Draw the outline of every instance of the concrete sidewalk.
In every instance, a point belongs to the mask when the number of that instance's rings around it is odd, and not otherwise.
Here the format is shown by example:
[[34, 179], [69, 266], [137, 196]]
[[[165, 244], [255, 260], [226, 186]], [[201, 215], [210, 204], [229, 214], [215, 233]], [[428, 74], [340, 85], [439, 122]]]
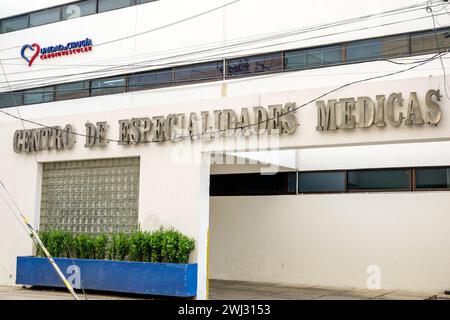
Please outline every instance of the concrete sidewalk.
[[[210, 291], [209, 299], [214, 300], [381, 300], [423, 300], [427, 299], [450, 300], [450, 296], [437, 293], [423, 293], [403, 291], [387, 290], [369, 290], [349, 288], [333, 288], [318, 286], [291, 286], [276, 284], [236, 281], [210, 280]], [[73, 300], [72, 296], [63, 289], [23, 288], [18, 286], [12, 287], [4, 286], [0, 286], [0, 300]], [[155, 299], [155, 297], [142, 295], [130, 295], [100, 292], [94, 291], [86, 291], [87, 300], [128, 300]], [[78, 292], [81, 299], [85, 298], [82, 292]], [[156, 299], [165, 299], [162, 297], [156, 297]]]
[[[74, 300], [70, 293], [63, 289], [59, 289], [51, 290], [53, 289], [33, 288], [24, 288], [17, 286], [12, 287], [4, 286], [0, 286], [0, 300]], [[93, 293], [89, 291], [85, 293], [89, 301], [90, 300], [113, 300], [146, 299], [150, 299], [150, 297], [140, 296], [130, 296], [114, 294], [96, 293], [98, 292]], [[82, 299], [86, 299], [82, 292], [77, 292], [81, 300]]]
[[245, 300], [321, 300], [378, 300], [382, 299], [397, 300], [414, 300], [437, 299], [450, 299], [450, 296], [436, 293], [423, 293], [394, 290], [369, 290], [349, 288], [333, 288], [318, 286], [291, 286], [275, 284], [235, 281], [210, 280], [210, 294], [209, 298], [213, 300], [226, 300], [230, 299]]

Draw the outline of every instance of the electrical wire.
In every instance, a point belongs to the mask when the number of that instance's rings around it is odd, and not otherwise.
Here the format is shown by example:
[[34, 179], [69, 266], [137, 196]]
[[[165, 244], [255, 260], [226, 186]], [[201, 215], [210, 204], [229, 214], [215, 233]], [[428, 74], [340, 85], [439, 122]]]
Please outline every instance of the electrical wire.
[[[259, 122], [240, 127], [241, 130], [248, 127], [257, 126], [270, 121], [277, 120], [281, 117], [289, 113], [293, 112], [322, 98], [329, 94], [340, 90], [344, 88], [355, 84], [369, 81], [387, 77], [403, 73], [412, 70], [428, 63], [442, 56], [447, 54], [447, 52], [440, 52], [421, 62], [405, 69], [392, 72], [363, 79], [352, 81], [331, 90], [309, 101], [289, 110], [289, 111], [283, 113]], [[65, 131], [61, 129], [43, 124], [36, 121], [22, 118], [19, 117], [0, 109], [0, 112], [8, 116], [16, 119], [20, 119], [24, 121], [41, 127], [58, 131], [62, 131], [66, 133], [87, 138], [93, 138], [93, 136], [69, 131]], [[205, 135], [219, 135], [229, 129], [222, 129], [220, 130], [204, 132], [197, 134], [177, 138], [177, 141], [189, 140], [197, 138], [201, 138]], [[169, 138], [161, 141], [147, 141], [142, 143], [156, 143], [168, 141], [172, 140]], [[122, 142], [119, 140], [106, 138], [106, 142]]]
[[[425, 8], [423, 2], [407, 6], [378, 13], [347, 19], [329, 23], [325, 24], [315, 25], [298, 29], [298, 28], [272, 33], [266, 33], [261, 35], [277, 36], [278, 37], [284, 35], [290, 35], [295, 34], [298, 32], [315, 31], [317, 27], [323, 28], [326, 27], [331, 27], [340, 26], [369, 19], [374, 18], [384, 17], [392, 15], [405, 13], [418, 10], [421, 10]], [[4, 48], [0, 49], [2, 51], [19, 48], [22, 46], [13, 46], [15, 47]], [[108, 43], [120, 41], [120, 38], [108, 41]], [[143, 32], [144, 33], [149, 33], [155, 30], [151, 29]], [[239, 39], [247, 39], [255, 36], [250, 37], [238, 38]], [[94, 46], [99, 45], [105, 44], [104, 42], [99, 44], [94, 44]], [[136, 35], [131, 35], [126, 38], [131, 38]], [[189, 17], [182, 20], [190, 19], [193, 17]], [[154, 29], [159, 29], [164, 26], [161, 26]], [[161, 53], [167, 53], [167, 51], [161, 51]], [[177, 21], [173, 23], [180, 23], [180, 21]], [[169, 49], [169, 51], [173, 51], [175, 49]], [[107, 59], [103, 61], [112, 60], [113, 59]], [[437, 4], [432, 4], [433, 6], [437, 6]], [[223, 43], [222, 41], [214, 43]], [[4, 58], [3, 60], [8, 60], [8, 58]], [[11, 58], [14, 59], [21, 59], [19, 58]], [[184, 47], [187, 48], [193, 48], [191, 47]]]
[[[350, 82], [328, 91], [321, 95], [288, 111], [269, 119], [241, 127], [241, 129], [254, 126], [258, 126], [269, 121], [275, 120], [291, 112], [293, 112], [314, 102], [330, 94], [349, 86], [359, 83], [382, 78], [406, 72], [423, 65], [437, 58], [442, 59], [443, 54], [444, 55], [448, 53], [442, 53], [438, 43], [437, 43], [440, 52], [429, 59], [414, 62], [415, 65], [406, 69], [397, 71], [382, 75], [367, 78]], [[15, 116], [3, 110], [0, 110], [1, 113], [20, 120], [24, 129], [25, 129], [24, 122], [28, 122], [42, 127], [54, 129], [54, 127], [50, 127], [21, 117], [19, 108], [15, 102], [19, 116]], [[213, 132], [203, 132], [196, 136], [201, 137], [205, 134], [213, 136], [216, 133], [221, 133], [226, 131], [228, 129], [224, 129]], [[0, 183], [10, 198], [16, 209], [20, 211], [16, 203], [0, 179]], [[19, 218], [12, 208], [3, 196], [0, 194], [10, 210], [18, 220], [20, 222]], [[9, 87], [9, 84], [6, 73], [0, 59], [0, 64]], [[90, 137], [86, 135], [79, 134], [72, 132], [67, 132], [70, 134]], [[186, 136], [182, 138], [182, 140], [194, 138], [192, 136]], [[108, 142], [118, 142], [118, 140], [107, 139]], [[241, 0], [237, 0], [227, 4], [228, 6]], [[115, 41], [120, 41], [126, 39], [127, 37], [118, 39]], [[444, 80], [445, 78], [445, 69], [441, 59], [442, 66], [444, 69]], [[434, 16], [431, 10], [431, 12], [434, 24]], [[111, 43], [111, 41], [102, 43], [103, 44]], [[36, 164], [38, 160], [35, 158]], [[164, 141], [170, 140], [169, 138]], [[15, 99], [13, 95], [14, 103]], [[24, 229], [25, 227], [21, 224]], [[386, 61], [393, 62], [388, 60]]]
[[197, 18], [225, 8], [241, 1], [242, 0], [236, 0], [229, 2], [220, 6], [210, 9], [194, 15], [174, 22], [164, 25], [148, 30], [141, 32], [128, 36], [117, 38], [113, 40], [103, 42], [96, 45], [96, 47], [97, 47], [108, 44], [132, 38], [146, 34], [164, 29], [169, 27], [183, 23]]
[[[1, 60], [0, 61], [0, 66], [4, 75], [9, 91], [11, 91], [11, 87], [9, 82]], [[20, 108], [19, 108], [18, 104], [14, 95], [12, 96], [15, 107], [20, 118], [21, 118]], [[40, 172], [40, 167], [37, 163], [36, 155], [34, 151], [33, 154], [33, 156], [35, 161], [37, 165], [38, 170], [42, 176], [42, 172]], [[21, 120], [21, 123], [24, 130], [26, 129], [25, 126], [24, 121]]]
[[[24, 223], [31, 232], [32, 239], [37, 247], [42, 247], [50, 263], [54, 268], [58, 275], [66, 286], [70, 293], [71, 293], [75, 300], [79, 299], [75, 292], [57, 266], [53, 259], [47, 251], [42, 242], [39, 238], [38, 234], [34, 231], [32, 227], [27, 221], [25, 217], [21, 213], [21, 217], [24, 219]], [[26, 129], [24, 122], [22, 119], [19, 107], [16, 100], [14, 96], [12, 96], [16, 109], [20, 118], [21, 123], [24, 130]], [[1, 185], [7, 193], [9, 197], [18, 211], [21, 212], [17, 204], [1, 180], [0, 181]], [[33, 149], [33, 156], [39, 173], [42, 179], [43, 175], [41, 168], [36, 157], [36, 153]], [[6, 80], [9, 86], [8, 78], [3, 67], [1, 60], [0, 61], [0, 65], [3, 72]], [[87, 296], [80, 280], [80, 285], [86, 301], [87, 300]], [[71, 256], [70, 252], [68, 252], [73, 264], [76, 264]]]
[[38, 234], [31, 225], [28, 221], [27, 217], [21, 213], [16, 203], [3, 182], [0, 179], [0, 184], [3, 188], [11, 201], [18, 211], [18, 214], [13, 210], [8, 201], [4, 197], [0, 192], [1, 199], [3, 199], [10, 211], [17, 219], [22, 220], [27, 229], [30, 233], [29, 234], [34, 242], [43, 250], [48, 260], [66, 287], [72, 295], [75, 300], [79, 300], [78, 296], [54, 260], [42, 242]]
[[[124, 90], [114, 94], [134, 93], [132, 94], [148, 94], [148, 90], [152, 90], [174, 88], [185, 85], [196, 85], [196, 87], [208, 87], [216, 85], [219, 81], [223, 81], [225, 80], [211, 77], [205, 77], [203, 78], [199, 78], [184, 80], [180, 80], [174, 83], [173, 81], [165, 82], [160, 82], [146, 87], [142, 85], [135, 85], [117, 86], [109, 88], [104, 87], [100, 89], [113, 89]], [[294, 75], [289, 76], [287, 72], [310, 71], [315, 69], [293, 69], [277, 72], [279, 73], [268, 73], [254, 74], [248, 77], [242, 78], [238, 77], [234, 78], [227, 78], [225, 81], [231, 81], [234, 84], [242, 82], [254, 81], [263, 79], [267, 77], [273, 78], [271, 77], [281, 76], [291, 78], [323, 77], [347, 75], [352, 75], [388, 72], [387, 70], [358, 72], [346, 72], [324, 73], [316, 74]], [[66, 99], [47, 101], [50, 102], [66, 101], [72, 99], [102, 96], [102, 94], [89, 96], [88, 93], [89, 89], [56, 89], [49, 91], [33, 91], [33, 94], [44, 94], [56, 92], [61, 94], [75, 92], [85, 91], [87, 95]], [[426, 59], [405, 63], [398, 63], [394, 61], [387, 61], [397, 65], [413, 65], [427, 60]], [[421, 71], [428, 71], [443, 70], [440, 66], [439, 68], [422, 68]], [[10, 95], [22, 96], [22, 92], [11, 92], [5, 94]], [[362, 63], [378, 62], [384, 60], [374, 60], [372, 61], [365, 61]], [[326, 67], [341, 66], [345, 66], [343, 65], [326, 65]], [[142, 88], [142, 90], [133, 90], [133, 88]], [[22, 106], [34, 105], [30, 103]], [[450, 58], [442, 58], [446, 60]]]
[[[140, 69], [151, 67], [158, 66], [163, 66], [167, 67], [176, 65], [183, 61], [177, 61], [177, 62], [158, 65], [150, 65], [142, 66], [137, 68], [133, 66], [129, 67], [125, 65], [119, 68], [108, 68], [92, 71], [88, 71], [80, 73], [76, 73], [54, 76], [40, 77], [16, 80], [21, 86], [16, 85], [14, 89], [17, 90], [24, 88], [28, 85], [47, 79], [54, 79], [72, 77], [76, 77], [82, 75], [100, 74], [102, 76], [110, 76], [117, 75], [113, 72], [122, 71], [135, 71], [133, 72], [148, 71]], [[328, 35], [324, 35], [315, 37], [296, 40], [294, 42], [302, 41], [312, 39], [320, 38], [326, 36], [334, 35], [351, 32], [363, 30], [373, 27], [365, 27], [359, 29], [346, 31], [332, 34]], [[422, 17], [394, 22], [383, 25], [375, 26], [378, 27], [400, 23], [414, 21], [420, 19], [427, 19], [430, 17], [427, 15]], [[274, 46], [278, 46], [289, 43], [283, 42], [285, 43], [279, 43], [262, 46], [258, 47], [257, 49], [265, 48]], [[204, 60], [206, 59], [219, 58], [219, 56], [210, 56], [208, 57], [203, 57], [195, 62], [209, 62]], [[53, 84], [57, 84], [61, 82], [55, 81], [44, 82], [44, 86]], [[85, 78], [77, 78], [75, 79], [70, 79], [73, 81], [77, 80], [79, 81], [87, 79]], [[228, 52], [228, 54], [239, 52], [241, 50], [233, 52]], [[447, 14], [443, 13], [439, 15]], [[188, 60], [192, 62], [194, 60]], [[0, 88], [0, 89], [4, 89], [4, 87]]]
[[[297, 30], [297, 31], [285, 34], [277, 34], [273, 35], [268, 38], [263, 38], [254, 40], [250, 40], [233, 44], [229, 44], [232, 46], [239, 45], [243, 45], [250, 44], [256, 41], [261, 42], [259, 41], [264, 41], [276, 39], [286, 35], [296, 35], [318, 30], [325, 28], [323, 26], [320, 28], [313, 29], [309, 27], [300, 29]], [[118, 59], [122, 59], [120, 58], [110, 58], [112, 59], [107, 59], [95, 61], [98, 65], [99, 62], [106, 61], [110, 61]], [[16, 60], [20, 60], [23, 58], [19, 58], [15, 57], [16, 58], [2, 58], [3, 62], [11, 59]], [[330, 23], [331, 27], [332, 27], [340, 24], [338, 23]], [[223, 47], [223, 43], [219, 42], [221, 45], [218, 49], [222, 49]], [[130, 57], [134, 58], [143, 55], [134, 55]], [[154, 52], [150, 54], [153, 55], [159, 52]], [[169, 51], [178, 50], [176, 49], [172, 49]], [[163, 51], [161, 52], [165, 53], [168, 51]], [[217, 48], [213, 47], [212, 49], [217, 49]], [[364, 18], [368, 16], [365, 16], [361, 18]], [[419, 8], [420, 10], [423, 8]], [[303, 40], [305, 39], [300, 39]], [[192, 52], [195, 53], [197, 52]], [[187, 53], [190, 54], [192, 53]]]
[[[424, 61], [420, 63], [405, 69], [397, 71], [382, 75], [375, 76], [359, 80], [356, 80], [337, 87], [337, 88], [330, 90], [323, 94], [287, 111], [266, 120], [261, 121], [240, 127], [241, 130], [248, 127], [257, 126], [261, 124], [266, 123], [270, 121], [277, 120], [281, 117], [287, 114], [291, 113], [312, 103], [330, 94], [355, 84], [383, 78], [403, 73], [412, 70], [416, 68], [432, 61], [442, 56], [447, 54], [447, 52], [443, 53], [441, 52]], [[201, 137], [206, 134], [220, 134], [225, 132], [229, 129], [224, 129], [213, 132], [205, 132], [200, 134], [200, 138]], [[181, 140], [189, 139], [191, 136], [185, 136]], [[170, 139], [166, 139], [166, 141], [170, 141]]]
[[[432, 57], [408, 68], [386, 74], [353, 81], [337, 87], [324, 93], [319, 96], [276, 116], [265, 120], [243, 126], [240, 126], [241, 130], [246, 128], [260, 125], [269, 121], [276, 120], [285, 115], [300, 109], [330, 94], [352, 85], [395, 75], [409, 71], [414, 69], [446, 54], [440, 52]], [[227, 129], [199, 133], [193, 136], [189, 135], [190, 136], [181, 137], [181, 140], [192, 139], [196, 136], [200, 138], [206, 134], [211, 137], [215, 137], [215, 134], [220, 134], [227, 131]], [[50, 127], [40, 123], [12, 115], [0, 109], [0, 112], [11, 117], [35, 124], [39, 126], [54, 129], [54, 127]], [[43, 246], [37, 235], [29, 224], [27, 223], [28, 227], [33, 234], [33, 240], [37, 241], [38, 244]], [[0, 181], [1, 184], [11, 199], [12, 202], [16, 207], [19, 210], [17, 205], [1, 180]], [[58, 267], [54, 262], [52, 263], [60, 276], [65, 279]], [[2, 198], [7, 204], [13, 214], [20, 220], [18, 216], [14, 212], [8, 203], [0, 193]], [[66, 132], [69, 134], [78, 135], [88, 137], [87, 135], [78, 134], [74, 132]], [[71, 292], [76, 300], [78, 298], [72, 288]], [[71, 288], [66, 279], [65, 283], [69, 290], [69, 292]], [[117, 140], [106, 139], [108, 142]], [[22, 215], [22, 216], [26, 224], [26, 218]], [[48, 256], [51, 263], [52, 261], [51, 256]], [[168, 141], [172, 139], [165, 139], [162, 141]], [[180, 141], [179, 137], [176, 141]], [[86, 299], [86, 295], [83, 289]]]
[[[450, 99], [450, 97], [448, 91], [448, 85], [446, 72], [444, 64], [442, 58], [442, 56], [440, 56], [440, 63], [442, 68], [444, 79], [444, 84], [445, 92], [447, 99]], [[434, 31], [436, 29], [436, 25], [435, 20], [436, 19], [434, 14], [433, 12], [433, 8], [429, 6], [430, 2], [431, 1], [427, 1], [427, 6], [426, 11], [430, 13], [432, 19]], [[437, 33], [434, 33], [436, 45], [440, 53], [442, 51], [439, 43], [439, 39], [437, 35]]]
[[[268, 38], [257, 39], [257, 41], [261, 41], [261, 40], [265, 41], [275, 39], [271, 37], [279, 38], [282, 36], [294, 35], [300, 33], [304, 33], [322, 29], [326, 27], [332, 27], [341, 25], [346, 23], [355, 22], [354, 20], [358, 20], [371, 18], [372, 17], [376, 17], [388, 13], [395, 14], [404, 13], [410, 11], [396, 12], [404, 8], [399, 8], [401, 9], [396, 9], [377, 14], [370, 15], [339, 21], [324, 25], [319, 25], [319, 27], [308, 27], [300, 29], [295, 29], [297, 31], [278, 34], [276, 33]], [[21, 60], [21, 58], [3, 58], [4, 61], [12, 59], [17, 60]], [[117, 58], [111, 58], [113, 59], [99, 60], [102, 61], [111, 61]], [[248, 44], [248, 42], [246, 41], [242, 43], [243, 45]], [[134, 58], [141, 55], [133, 55], [132, 57]], [[413, 10], [420, 10], [424, 8], [417, 8]], [[169, 50], [173, 52], [173, 49]], [[100, 61], [96, 61], [97, 63]], [[221, 49], [222, 47], [218, 48]], [[223, 42], [218, 42], [221, 43]], [[235, 45], [237, 44], [232, 44]]]
[[[214, 8], [201, 12], [192, 16], [187, 17], [177, 21], [172, 22], [168, 24], [164, 25], [148, 30], [138, 33], [132, 34], [134, 35], [118, 38], [101, 43], [100, 43], [95, 46], [98, 46], [124, 40], [133, 37], [138, 36], [163, 29], [200, 17], [224, 8], [234, 4], [241, 1], [242, 0], [235, 0], [230, 2]], [[14, 46], [12, 47], [0, 49], [0, 51], [8, 50], [13, 49], [19, 48], [22, 46]]]
[[[216, 81], [231, 80], [236, 80], [231, 75], [224, 78], [222, 74], [223, 72], [222, 65], [220, 68], [216, 69], [221, 74], [211, 75], [207, 75], [206, 72], [204, 77], [199, 77], [199, 76], [186, 79], [181, 79], [155, 82], [147, 84], [147, 88], [145, 84], [131, 84], [129, 81], [126, 85], [120, 86], [116, 86], [108, 88], [104, 87], [97, 89], [93, 88], [94, 92], [100, 91], [102, 89], [113, 89], [118, 90], [123, 89], [123, 92], [137, 92], [133, 88], [150, 89], [166, 88], [180, 85], [191, 84], [208, 81], [215, 81], [210, 85], [214, 85]], [[32, 91], [32, 94], [62, 93], [79, 92], [86, 92], [86, 96], [82, 95], [78, 97], [80, 98], [89, 96], [89, 88], [81, 89], [78, 88], [74, 89], [62, 89], [52, 88], [47, 91], [45, 87], [40, 91], [36, 89]], [[373, 59], [375, 60], [359, 61], [362, 62], [375, 62], [386, 61], [393, 64], [400, 65], [408, 65], [420, 63], [426, 60], [426, 59], [415, 60], [411, 62], [398, 62], [385, 58]], [[303, 71], [314, 70], [314, 65], [312, 68], [306, 69], [300, 69], [292, 68], [285, 70], [280, 70], [274, 71], [284, 74], [287, 72]], [[331, 73], [312, 75], [306, 75], [309, 76], [314, 76], [352, 74], [360, 74], [363, 72], [352, 72], [350, 73]], [[328, 67], [343, 66], [347, 64], [337, 63], [335, 64], [332, 63], [328, 64], [318, 64], [317, 67]], [[23, 93], [20, 91], [16, 92], [11, 90], [9, 94], [21, 96]], [[259, 74], [248, 74], [252, 77], [260, 77], [264, 75], [264, 73]], [[201, 69], [197, 69], [197, 74], [202, 74]], [[430, 69], [422, 69], [425, 70], [436, 70], [432, 68]], [[428, 54], [431, 52], [424, 52], [424, 54]], [[412, 59], [410, 56], [405, 59]], [[378, 73], [381, 71], [377, 71], [374, 73]]]

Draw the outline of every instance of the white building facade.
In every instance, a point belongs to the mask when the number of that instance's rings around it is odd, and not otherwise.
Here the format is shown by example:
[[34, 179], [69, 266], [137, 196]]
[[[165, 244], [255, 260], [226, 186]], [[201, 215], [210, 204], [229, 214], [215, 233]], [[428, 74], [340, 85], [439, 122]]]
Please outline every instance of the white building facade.
[[[432, 292], [450, 289], [450, 216], [448, 210], [450, 203], [450, 121], [446, 53], [450, 45], [449, 15], [444, 2], [417, 3], [404, 0], [371, 2], [347, 1], [343, 9], [342, 2], [229, 0], [87, 1], [42, 0], [30, 2], [0, 1], [0, 84], [1, 179], [20, 210], [37, 229], [71, 225], [76, 232], [111, 232], [172, 226], [197, 241], [189, 262], [198, 263], [198, 299], [207, 298], [207, 279], [221, 279], [366, 288], [370, 284], [381, 288]], [[16, 256], [32, 255], [34, 244], [8, 209], [8, 198], [2, 189], [0, 236], [0, 285], [14, 285]], [[83, 189], [100, 197], [72, 199], [69, 195]], [[88, 178], [85, 168], [97, 168], [99, 180]], [[247, 185], [251, 173], [260, 176], [261, 169], [276, 175], [263, 175]], [[250, 165], [238, 162], [244, 158], [260, 160]], [[232, 163], [219, 163], [225, 152]], [[268, 187], [257, 186], [267, 176]]]

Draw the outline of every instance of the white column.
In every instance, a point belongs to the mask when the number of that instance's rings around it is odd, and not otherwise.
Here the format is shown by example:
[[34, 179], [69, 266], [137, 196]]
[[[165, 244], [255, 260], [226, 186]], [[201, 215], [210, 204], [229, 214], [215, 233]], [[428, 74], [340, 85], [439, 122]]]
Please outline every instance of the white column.
[[209, 229], [209, 203], [210, 169], [210, 154], [202, 154], [203, 164], [200, 171], [199, 209], [199, 215], [198, 220], [199, 226], [197, 240], [197, 261], [198, 265], [197, 288], [197, 299], [208, 299], [207, 292], [209, 277], [208, 273], [209, 255], [208, 248], [209, 250], [209, 239], [208, 235]]

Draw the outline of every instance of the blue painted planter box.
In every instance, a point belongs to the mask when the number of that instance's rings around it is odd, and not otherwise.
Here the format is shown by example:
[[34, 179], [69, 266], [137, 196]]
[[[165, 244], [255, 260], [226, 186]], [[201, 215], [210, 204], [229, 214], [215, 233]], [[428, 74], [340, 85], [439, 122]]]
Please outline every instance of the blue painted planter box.
[[[73, 286], [80, 289], [80, 284], [85, 289], [140, 294], [182, 297], [195, 297], [197, 290], [197, 264], [180, 264], [138, 262], [80, 259], [54, 258], [56, 263]], [[40, 286], [65, 287], [47, 259], [28, 256], [17, 257], [16, 284]]]

